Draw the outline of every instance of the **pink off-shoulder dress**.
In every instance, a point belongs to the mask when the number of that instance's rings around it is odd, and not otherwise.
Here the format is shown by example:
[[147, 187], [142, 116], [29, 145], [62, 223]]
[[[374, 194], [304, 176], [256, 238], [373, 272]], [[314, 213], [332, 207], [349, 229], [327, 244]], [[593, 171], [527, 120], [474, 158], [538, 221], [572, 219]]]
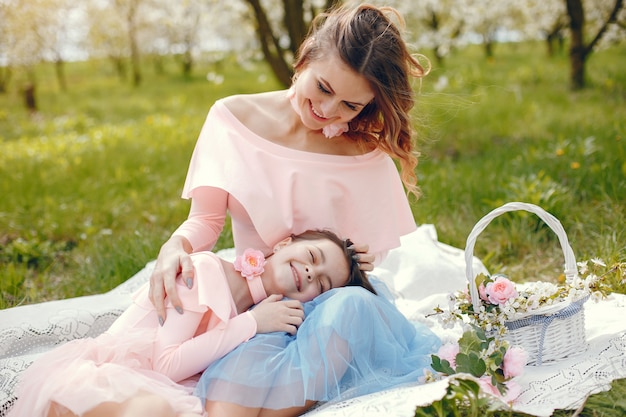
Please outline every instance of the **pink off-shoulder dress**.
[[391, 158], [379, 149], [355, 156], [321, 154], [292, 149], [272, 142], [254, 133], [238, 120], [220, 99], [211, 108], [197, 142], [190, 164], [182, 196], [193, 200], [189, 218], [175, 233], [185, 236], [191, 243], [194, 251], [212, 249], [220, 234], [227, 210], [231, 214], [234, 245], [238, 254], [250, 246], [269, 254], [273, 245], [292, 233], [298, 234], [309, 229], [326, 228], [358, 244], [368, 244], [371, 253], [380, 255], [379, 260], [386, 252], [400, 245], [400, 237], [415, 230], [416, 226], [397, 168]]

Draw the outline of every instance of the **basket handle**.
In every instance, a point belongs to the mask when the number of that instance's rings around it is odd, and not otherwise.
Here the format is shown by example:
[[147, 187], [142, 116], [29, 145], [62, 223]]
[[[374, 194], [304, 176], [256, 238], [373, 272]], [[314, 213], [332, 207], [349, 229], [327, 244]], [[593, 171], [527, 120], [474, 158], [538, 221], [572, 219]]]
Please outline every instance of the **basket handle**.
[[480, 300], [473, 270], [473, 253], [476, 240], [478, 236], [494, 218], [506, 212], [522, 210], [530, 212], [535, 214], [548, 225], [553, 232], [557, 235], [565, 258], [565, 267], [564, 271], [567, 281], [571, 282], [578, 276], [575, 257], [572, 249], [569, 244], [567, 236], [561, 224], [557, 218], [540, 207], [533, 204], [520, 202], [510, 202], [498, 208], [494, 209], [477, 222], [468, 236], [465, 250], [466, 276], [469, 282], [470, 295], [473, 303], [474, 311], [479, 312]]

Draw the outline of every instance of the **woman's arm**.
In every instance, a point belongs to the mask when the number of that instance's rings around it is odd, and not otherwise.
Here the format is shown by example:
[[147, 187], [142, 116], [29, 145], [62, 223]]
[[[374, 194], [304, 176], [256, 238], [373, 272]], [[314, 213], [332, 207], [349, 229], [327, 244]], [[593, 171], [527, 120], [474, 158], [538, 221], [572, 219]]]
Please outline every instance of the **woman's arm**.
[[222, 189], [210, 187], [199, 187], [193, 191], [189, 217], [172, 235], [168, 241], [161, 247], [155, 267], [150, 278], [150, 299], [157, 311], [159, 321], [162, 325], [166, 320], [165, 298], [166, 294], [174, 307], [178, 312], [183, 312], [183, 307], [177, 292], [175, 283], [177, 275], [181, 274], [188, 288], [192, 287], [194, 278], [193, 264], [189, 256], [191, 252], [212, 249], [220, 234], [224, 225], [227, 207], [228, 193]]

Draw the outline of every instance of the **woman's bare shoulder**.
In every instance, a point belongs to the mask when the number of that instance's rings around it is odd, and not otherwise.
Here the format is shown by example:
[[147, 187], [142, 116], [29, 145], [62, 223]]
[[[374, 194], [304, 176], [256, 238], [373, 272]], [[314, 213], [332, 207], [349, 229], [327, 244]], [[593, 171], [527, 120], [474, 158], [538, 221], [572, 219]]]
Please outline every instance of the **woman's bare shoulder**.
[[256, 120], [263, 119], [267, 122], [275, 112], [276, 107], [280, 97], [285, 95], [285, 91], [274, 91], [252, 94], [245, 94], [235, 95], [227, 97], [222, 100], [224, 104], [233, 115], [242, 123], [247, 126], [254, 126]]

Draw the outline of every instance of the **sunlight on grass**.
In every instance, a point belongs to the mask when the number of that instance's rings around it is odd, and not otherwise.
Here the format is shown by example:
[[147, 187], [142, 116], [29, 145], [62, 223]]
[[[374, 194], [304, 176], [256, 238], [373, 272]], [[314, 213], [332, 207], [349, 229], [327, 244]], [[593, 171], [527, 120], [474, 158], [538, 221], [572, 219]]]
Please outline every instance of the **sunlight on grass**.
[[[137, 89], [116, 78], [105, 61], [68, 64], [69, 90], [60, 94], [50, 66], [40, 67], [38, 91], [40, 114], [30, 117], [22, 106], [17, 87], [0, 98], [0, 120], [0, 193], [7, 198], [0, 199], [0, 261], [4, 268], [1, 307], [105, 291], [125, 280], [156, 256], [160, 246], [187, 215], [188, 203], [180, 197], [189, 159], [209, 107], [220, 96], [273, 89], [278, 86], [262, 63], [249, 70], [227, 61], [197, 69], [192, 79], [184, 79], [174, 72], [160, 74], [147, 70], [145, 83]], [[626, 77], [620, 69], [624, 66], [623, 49], [595, 53], [588, 66], [592, 88], [574, 93], [568, 90], [566, 54], [547, 59], [540, 44], [498, 45], [495, 60], [485, 61], [479, 48], [471, 47], [453, 54], [425, 80], [414, 112], [423, 155], [417, 171], [424, 196], [412, 205], [417, 222], [436, 224], [441, 241], [463, 248], [470, 229], [486, 212], [508, 201], [521, 200], [540, 205], [561, 219], [579, 260], [602, 256], [608, 262], [626, 259], [625, 200], [626, 153], [624, 143]], [[513, 214], [493, 223], [478, 240], [476, 250], [492, 270], [504, 269], [520, 278], [558, 276], [563, 260], [555, 237], [534, 218]], [[233, 245], [229, 224], [216, 248]], [[210, 82], [220, 74], [225, 78], [222, 83]]]

